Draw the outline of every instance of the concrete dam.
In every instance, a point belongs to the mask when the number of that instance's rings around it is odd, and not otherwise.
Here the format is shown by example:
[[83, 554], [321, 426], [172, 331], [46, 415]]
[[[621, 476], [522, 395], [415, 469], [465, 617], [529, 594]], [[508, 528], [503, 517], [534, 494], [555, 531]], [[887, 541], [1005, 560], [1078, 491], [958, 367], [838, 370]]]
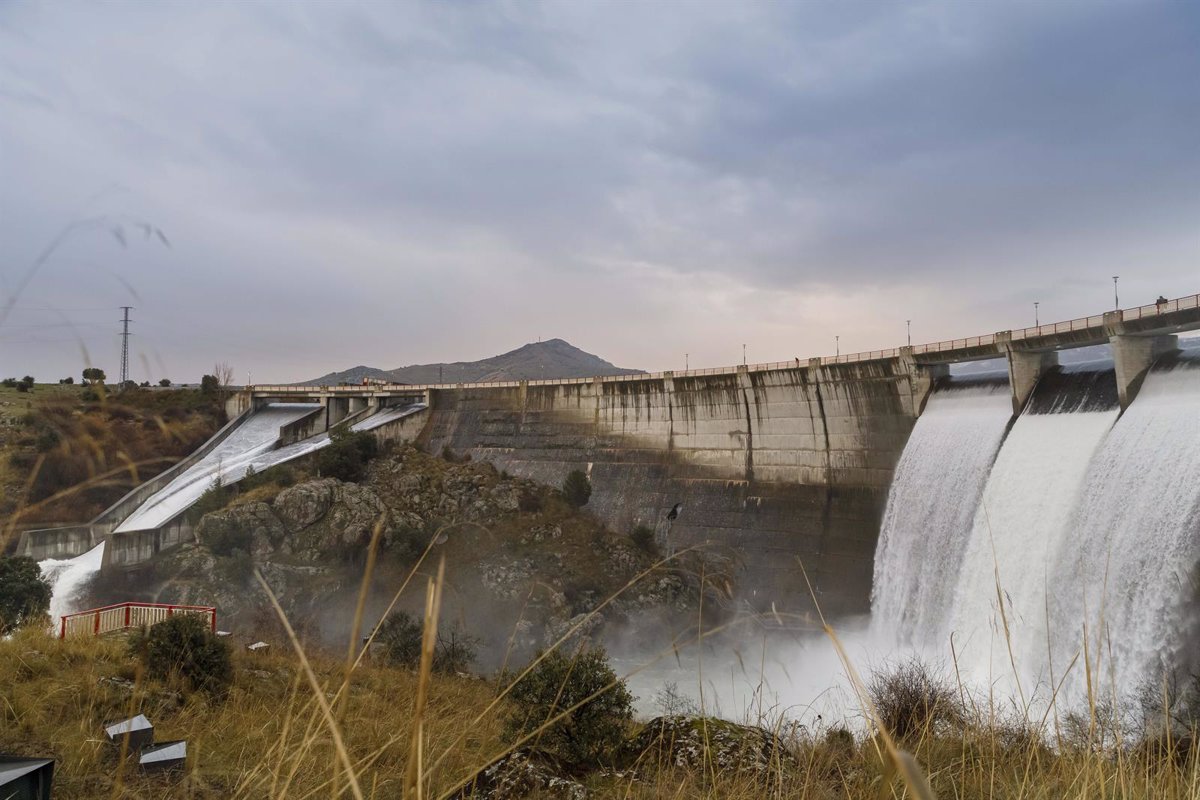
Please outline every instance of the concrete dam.
[[[1200, 296], [1168, 302], [1019, 330], [884, 351], [684, 372], [583, 379], [419, 386], [253, 386], [231, 398], [228, 410], [234, 427], [282, 404], [309, 403], [311, 410], [280, 430], [275, 449], [310, 441], [340, 422], [357, 423], [396, 405], [418, 409], [377, 433], [494, 464], [510, 473], [557, 486], [573, 468], [589, 473], [594, 491], [588, 507], [619, 534], [645, 524], [676, 547], [705, 544], [734, 570], [739, 598], [755, 609], [806, 615], [814, 611], [808, 585], [827, 616], [872, 611], [913, 636], [940, 635], [952, 621], [963, 576], [984, 570], [988, 517], [979, 515], [985, 497], [993, 534], [1012, 504], [1036, 495], [1059, 538], [1068, 537], [1080, 493], [1111, 438], [1147, 415], [1159, 420], [1163, 396], [1177, 398], [1195, 415], [1200, 395], [1188, 395], [1190, 359], [1175, 334], [1200, 328]], [[122, 524], [167, 483], [157, 478], [83, 533], [29, 532], [21, 548], [34, 556], [75, 555], [105, 539], [105, 569], [137, 565], [190, 534], [169, 525], [139, 531]], [[1060, 352], [1103, 344], [1102, 362], [1082, 371]], [[1196, 511], [1200, 498], [1183, 489], [1163, 501]], [[1179, 441], [1177, 464], [1200, 465], [1200, 450]], [[1019, 442], [1047, 444], [1046, 430], [1065, 436], [1053, 450], [1033, 451]], [[1039, 466], [1070, 462], [1072, 472], [1033, 478]], [[992, 361], [996, 371], [961, 375], [958, 365]], [[668, 525], [664, 515], [677, 502], [685, 506], [678, 520]]]

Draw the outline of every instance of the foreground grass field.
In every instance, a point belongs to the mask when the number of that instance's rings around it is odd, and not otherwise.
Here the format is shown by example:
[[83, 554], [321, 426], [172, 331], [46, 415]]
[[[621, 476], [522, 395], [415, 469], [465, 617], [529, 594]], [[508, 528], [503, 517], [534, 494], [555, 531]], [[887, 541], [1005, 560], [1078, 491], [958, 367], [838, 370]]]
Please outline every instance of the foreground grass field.
[[[259, 798], [354, 797], [335, 740], [297, 655], [277, 645], [269, 653], [236, 652], [234, 684], [223, 700], [144, 679], [121, 638], [59, 641], [38, 630], [25, 630], [0, 643], [0, 751], [56, 758], [55, 798]], [[883, 736], [854, 736], [837, 728], [809, 734], [765, 723], [766, 732], [699, 717], [674, 722], [630, 725], [628, 747], [607, 767], [566, 773], [561, 787], [504, 791], [480, 783], [477, 796], [600, 797], [836, 798], [922, 796], [924, 781], [942, 798], [1191, 798], [1200, 796], [1200, 775], [1185, 749], [1132, 745], [1108, 747], [1075, 743], [1052, 748], [1020, 729], [968, 720], [930, 722], [898, 739], [899, 759], [889, 756]], [[336, 725], [363, 798], [472, 796], [470, 778], [511, 748], [500, 723], [509, 701], [497, 701], [497, 683], [476, 678], [432, 675], [424, 683], [426, 707], [422, 716], [419, 791], [404, 792], [420, 683], [415, 671], [364, 664], [354, 671], [344, 705], [339, 702], [345, 664], [341, 659], [314, 654], [310, 666]], [[157, 740], [188, 739], [187, 770], [175, 775], [143, 775], [103, 739], [102, 725], [143, 712], [155, 723]], [[761, 749], [767, 739], [780, 742], [779, 750]]]

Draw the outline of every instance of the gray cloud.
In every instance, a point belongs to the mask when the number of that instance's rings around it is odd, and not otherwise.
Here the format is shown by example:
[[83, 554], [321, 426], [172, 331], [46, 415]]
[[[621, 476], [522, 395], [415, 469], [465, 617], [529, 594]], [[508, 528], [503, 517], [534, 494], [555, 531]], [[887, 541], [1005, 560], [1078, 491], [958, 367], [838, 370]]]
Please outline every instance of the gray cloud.
[[299, 379], [352, 363], [395, 364], [485, 356], [538, 337], [561, 336], [619, 363], [654, 368], [734, 361], [744, 341], [763, 360], [826, 352], [835, 332], [846, 349], [896, 345], [908, 317], [923, 339], [1022, 325], [1034, 298], [1045, 316], [1065, 318], [1108, 306], [1113, 273], [1134, 300], [1194, 292], [1200, 176], [1200, 10], [1184, 3], [490, 4], [17, 4], [0, 5], [0, 214], [5, 288], [62, 226], [82, 212], [146, 217], [169, 232], [174, 248], [76, 235], [39, 275], [0, 340], [0, 371], [78, 372], [79, 341], [54, 329], [42, 308], [62, 308], [96, 362], [112, 365], [115, 342], [102, 313], [64, 310], [135, 304], [148, 375], [193, 379], [216, 358], [265, 380]]

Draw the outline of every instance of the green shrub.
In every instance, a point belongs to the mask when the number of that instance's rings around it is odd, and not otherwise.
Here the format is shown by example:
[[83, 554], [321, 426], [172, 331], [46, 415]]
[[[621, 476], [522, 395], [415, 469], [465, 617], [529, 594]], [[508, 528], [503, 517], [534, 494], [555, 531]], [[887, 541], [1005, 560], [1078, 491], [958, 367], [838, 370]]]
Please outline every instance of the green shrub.
[[419, 664], [421, 648], [422, 634], [421, 624], [406, 612], [396, 611], [386, 618], [378, 630], [377, 639], [381, 646], [383, 660], [391, 665], [414, 667]]
[[571, 506], [578, 508], [585, 506], [589, 501], [592, 491], [592, 486], [586, 474], [580, 470], [573, 470], [567, 476], [562, 487], [563, 495]]
[[187, 517], [194, 523], [198, 522], [202, 517], [209, 513], [223, 509], [228, 503], [231, 498], [231, 488], [220, 484], [218, 479], [214, 479], [212, 483], [187, 511]]
[[229, 646], [212, 632], [205, 618], [191, 614], [179, 614], [134, 634], [130, 639], [130, 651], [140, 659], [148, 675], [158, 679], [182, 682], [187, 688], [204, 691], [214, 695], [224, 695], [233, 680], [233, 665]]
[[[377, 637], [382, 646], [384, 662], [397, 666], [417, 668], [420, 662], [422, 638], [422, 623], [404, 611], [392, 613], [384, 622]], [[456, 623], [448, 629], [439, 632], [436, 639], [432, 666], [434, 671], [448, 674], [467, 671], [476, 658], [479, 639], [468, 633], [460, 623]]]
[[415, 562], [424, 552], [428, 546], [432, 535], [417, 527], [406, 525], [402, 525], [393, 532], [390, 538], [390, 547], [396, 558], [405, 563]]
[[378, 443], [370, 432], [354, 432], [347, 426], [343, 425], [333, 429], [330, 434], [331, 443], [317, 453], [317, 467], [322, 475], [349, 482], [357, 482], [364, 477], [367, 465], [378, 453]]
[[543, 503], [541, 495], [534, 490], [523, 490], [518, 499], [518, 507], [520, 511], [530, 513], [536, 513], [543, 510]]
[[228, 557], [233, 555], [235, 551], [240, 551], [244, 556], [253, 550], [253, 534], [251, 530], [239, 527], [225, 526], [218, 526], [216, 530], [205, 534], [204, 543], [213, 554], [223, 557]]
[[608, 662], [605, 650], [597, 648], [569, 657], [556, 650], [546, 653], [540, 662], [514, 686], [509, 696], [518, 709], [505, 719], [505, 733], [512, 741], [539, 729], [548, 720], [579, 703], [577, 708], [540, 732], [536, 738], [537, 744], [555, 753], [569, 763], [577, 765], [592, 764], [605, 760], [621, 743], [632, 716], [633, 697], [622, 680], [618, 679]]
[[657, 555], [658, 550], [653, 529], [643, 525], [639, 525], [631, 532], [630, 537], [634, 545], [640, 550], [651, 555]]
[[43, 619], [49, 608], [52, 591], [49, 582], [44, 579], [36, 560], [23, 556], [0, 557], [0, 635], [7, 634], [19, 627]]

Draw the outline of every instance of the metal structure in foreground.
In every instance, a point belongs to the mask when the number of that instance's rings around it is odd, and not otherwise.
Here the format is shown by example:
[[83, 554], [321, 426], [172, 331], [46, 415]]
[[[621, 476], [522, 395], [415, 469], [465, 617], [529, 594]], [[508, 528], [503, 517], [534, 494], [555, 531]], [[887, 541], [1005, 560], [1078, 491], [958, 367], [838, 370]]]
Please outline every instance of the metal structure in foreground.
[[127, 602], [62, 616], [60, 624], [60, 639], [64, 639], [69, 635], [98, 635], [127, 629], [153, 625], [178, 614], [188, 614], [200, 616], [206, 619], [212, 632], [216, 630], [216, 611], [214, 607]]

